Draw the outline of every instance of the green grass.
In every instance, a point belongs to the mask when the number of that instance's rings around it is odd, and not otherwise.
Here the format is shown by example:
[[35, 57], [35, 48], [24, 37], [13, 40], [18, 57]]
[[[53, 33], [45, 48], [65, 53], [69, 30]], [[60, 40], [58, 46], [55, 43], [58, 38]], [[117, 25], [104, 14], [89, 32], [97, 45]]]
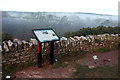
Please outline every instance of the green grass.
[[85, 54], [89, 52], [82, 50], [78, 51], [73, 51], [65, 53], [64, 53], [57, 55], [56, 54], [56, 58], [60, 59], [62, 61], [72, 61], [72, 60], [85, 57]]
[[96, 52], [106, 52], [110, 51], [110, 49], [106, 47], [104, 48], [99, 48], [93, 51]]
[[72, 58], [77, 59], [84, 58], [86, 53], [88, 53], [88, 51], [81, 50], [78, 52], [74, 52], [72, 53], [74, 57]]
[[70, 53], [71, 55], [71, 56], [75, 57], [79, 56], [79, 58], [81, 58], [85, 57], [85, 54], [89, 52], [82, 50], [78, 51], [74, 51]]
[[56, 68], [58, 68], [62, 66], [62, 63], [63, 62], [59, 61], [55, 63], [55, 65], [50, 66], [55, 69]]
[[16, 71], [16, 65], [12, 65], [10, 66], [2, 66], [2, 76], [3, 78], [8, 75], [13, 77], [13, 75]]
[[82, 50], [79, 52], [83, 55], [84, 55], [89, 52], [87, 51]]
[[63, 68], [68, 66], [68, 64], [62, 64], [62, 66]]
[[57, 58], [61, 61], [56, 62], [55, 65], [53, 65], [50, 67], [55, 69], [61, 67], [67, 67], [69, 65], [67, 64], [63, 64], [64, 61], [71, 61], [79, 59], [85, 57], [85, 55], [87, 52], [88, 51], [81, 50], [79, 51], [74, 51], [66, 53], [64, 53], [57, 55], [56, 59]]
[[73, 53], [73, 56], [78, 56], [79, 54], [79, 52], [75, 51], [71, 53]]
[[63, 62], [61, 61], [56, 62], [54, 65], [51, 65], [51, 68], [55, 69], [60, 67], [64, 67], [63, 68], [68, 66], [68, 64], [63, 64]]
[[73, 78], [117, 78], [118, 76], [118, 65], [116, 65], [113, 67], [106, 66], [93, 68], [94, 69], [89, 69], [88, 66], [82, 66], [79, 64], [77, 64], [76, 67], [76, 72], [73, 73]]
[[69, 56], [69, 53], [63, 53], [57, 56], [60, 58], [65, 58], [63, 57]]
[[18, 64], [14, 65], [8, 65], [10, 66], [5, 65], [7, 66], [3, 65], [2, 68], [2, 72], [3, 70], [2, 77], [5, 78], [5, 76], [10, 75], [13, 79], [15, 77], [14, 74], [17, 70], [22, 70], [20, 69], [26, 68], [30, 66], [36, 66], [38, 64], [34, 62], [30, 62], [26, 64], [16, 65]]
[[20, 65], [20, 67], [25, 67], [23, 68], [31, 66], [36, 66], [37, 64], [37, 62], [28, 62], [30, 63]]

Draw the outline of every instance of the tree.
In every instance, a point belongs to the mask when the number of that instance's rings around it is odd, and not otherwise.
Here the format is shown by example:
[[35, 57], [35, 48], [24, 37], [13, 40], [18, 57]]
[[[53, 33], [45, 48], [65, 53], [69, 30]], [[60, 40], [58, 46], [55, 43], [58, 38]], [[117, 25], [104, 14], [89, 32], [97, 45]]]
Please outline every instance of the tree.
[[89, 28], [82, 28], [75, 32], [70, 33], [70, 32], [65, 33], [66, 38], [67, 37], [74, 36], [82, 36], [91, 35], [95, 35], [107, 33], [112, 34], [110, 33], [115, 34], [116, 34], [120, 33], [120, 27], [116, 26], [117, 27], [107, 27], [100, 25], [100, 26], [93, 28], [87, 27]]

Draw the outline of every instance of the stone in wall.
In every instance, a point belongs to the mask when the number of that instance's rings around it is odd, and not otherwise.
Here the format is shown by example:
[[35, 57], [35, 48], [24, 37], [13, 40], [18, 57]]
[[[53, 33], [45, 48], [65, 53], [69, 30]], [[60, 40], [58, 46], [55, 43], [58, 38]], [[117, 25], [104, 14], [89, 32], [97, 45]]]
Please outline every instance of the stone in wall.
[[20, 53], [17, 53], [13, 56], [18, 57], [20, 56]]

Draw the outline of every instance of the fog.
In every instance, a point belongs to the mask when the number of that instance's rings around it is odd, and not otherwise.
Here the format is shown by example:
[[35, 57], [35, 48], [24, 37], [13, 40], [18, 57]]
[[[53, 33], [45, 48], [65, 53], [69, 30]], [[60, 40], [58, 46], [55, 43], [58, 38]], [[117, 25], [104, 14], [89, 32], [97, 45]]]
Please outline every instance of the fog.
[[59, 36], [63, 36], [65, 32], [70, 32], [79, 30], [80, 28], [87, 27], [96, 27], [100, 25], [109, 26], [118, 26], [118, 20], [117, 16], [109, 15], [97, 14], [76, 12], [67, 13], [61, 12], [19, 12], [7, 11], [3, 11], [2, 14], [2, 26], [3, 32], [6, 32], [12, 34], [14, 38], [25, 39], [32, 37], [33, 37], [32, 29], [34, 29], [39, 28], [37, 29], [44, 28], [52, 28], [56, 31]]

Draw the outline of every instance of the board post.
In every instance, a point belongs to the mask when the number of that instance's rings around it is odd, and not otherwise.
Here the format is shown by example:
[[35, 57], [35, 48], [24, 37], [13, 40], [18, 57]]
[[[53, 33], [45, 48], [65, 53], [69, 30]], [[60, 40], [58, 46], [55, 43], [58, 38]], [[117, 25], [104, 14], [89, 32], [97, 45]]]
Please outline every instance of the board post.
[[50, 45], [50, 64], [54, 64], [54, 41], [52, 41]]
[[42, 49], [41, 44], [42, 43], [38, 42], [38, 66], [41, 67], [42, 67]]
[[[32, 29], [33, 34], [35, 35], [36, 39], [38, 42], [38, 66], [41, 67], [42, 67], [42, 49], [45, 49], [45, 43], [50, 42], [50, 55], [49, 60], [50, 64], [54, 64], [54, 41], [59, 41], [60, 39], [60, 38], [55, 32], [52, 28], [47, 28], [45, 29]], [[44, 48], [42, 48], [42, 43], [44, 43]]]

